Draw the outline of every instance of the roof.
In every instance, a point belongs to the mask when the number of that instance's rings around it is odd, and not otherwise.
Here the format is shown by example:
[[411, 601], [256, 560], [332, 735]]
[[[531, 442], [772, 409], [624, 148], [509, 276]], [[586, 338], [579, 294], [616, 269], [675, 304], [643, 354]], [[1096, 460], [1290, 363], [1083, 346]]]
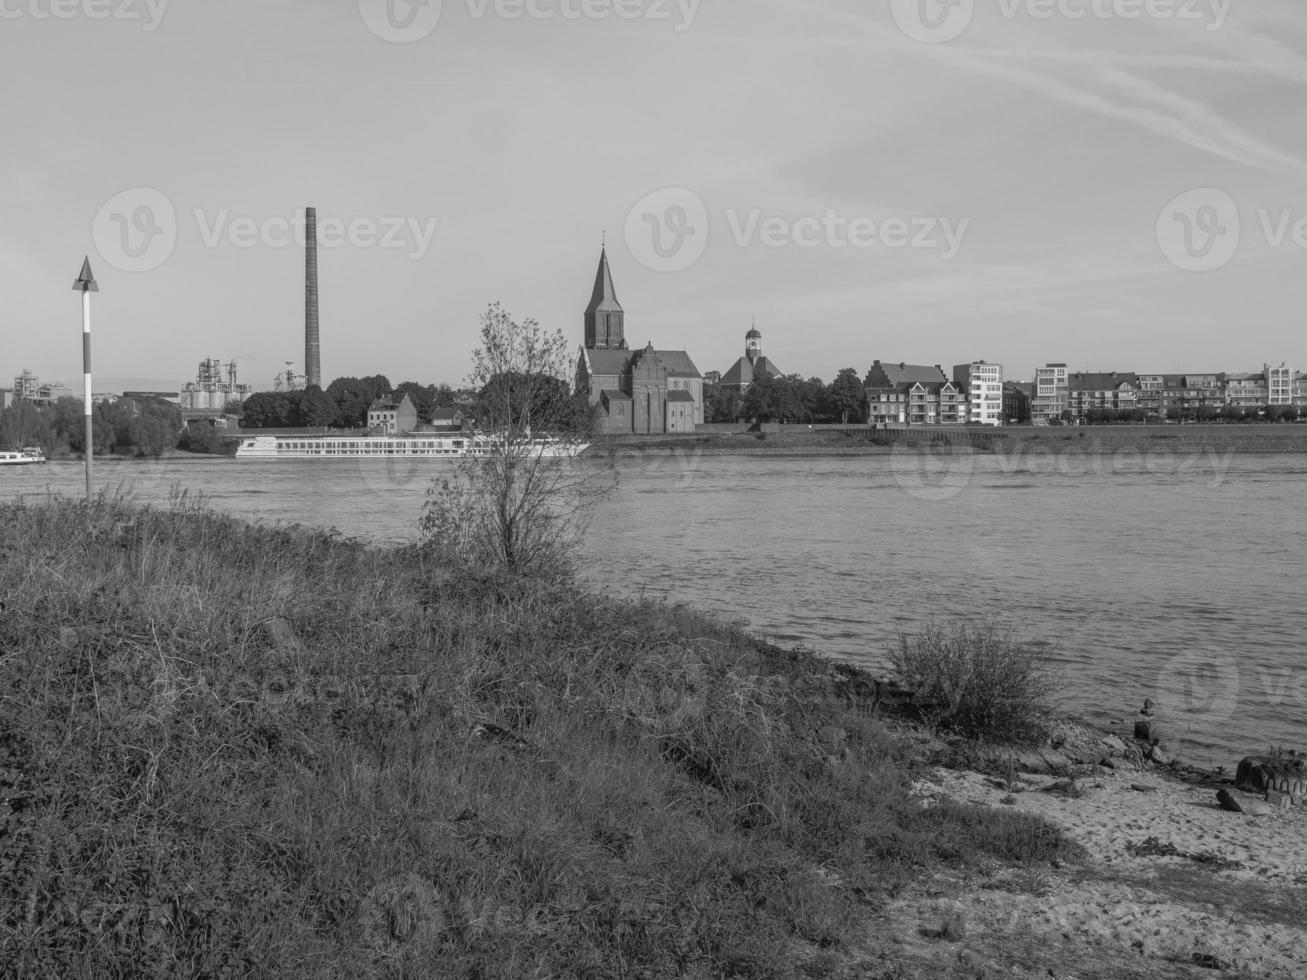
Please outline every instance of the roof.
[[657, 351], [658, 355], [667, 367], [669, 376], [697, 378], [703, 377], [686, 351], [681, 351]]
[[615, 389], [603, 389], [602, 394], [603, 398], [610, 402], [617, 401], [633, 401], [632, 396]]
[[591, 299], [586, 311], [587, 315], [599, 312], [622, 312], [622, 308], [616, 296], [605, 248], [601, 251], [601, 255]]
[[668, 391], [668, 402], [683, 402], [694, 403], [694, 397], [687, 391], [679, 389], [674, 389]]
[[[630, 372], [632, 362], [638, 354], [646, 351], [615, 350], [584, 348], [583, 355], [591, 378], [608, 376], [621, 377]], [[669, 377], [703, 378], [686, 351], [652, 351], [666, 366]]]
[[731, 386], [746, 386], [752, 383], [755, 377], [762, 373], [772, 377], [782, 376], [782, 372], [766, 357], [760, 357], [757, 361], [752, 363], [746, 357], [741, 357], [721, 378], [721, 384]]
[[457, 420], [461, 415], [461, 411], [455, 407], [449, 407], [445, 408], [436, 408], [431, 414], [432, 421]]
[[762, 339], [762, 334], [755, 328], [749, 331], [746, 335], [746, 339]]
[[884, 388], [892, 388], [919, 383], [926, 385], [941, 385], [949, 380], [939, 365], [931, 366], [912, 365], [901, 362], [892, 364], [883, 364], [877, 360], [869, 373], [866, 382], [867, 387]]
[[602, 376], [621, 376], [627, 373], [630, 363], [634, 356], [634, 352], [627, 350], [619, 350], [584, 348], [583, 354], [591, 377]]
[[1114, 390], [1128, 384], [1132, 387], [1139, 387], [1139, 376], [1134, 373], [1113, 373], [1074, 373], [1068, 376], [1068, 384], [1071, 391], [1103, 391]]

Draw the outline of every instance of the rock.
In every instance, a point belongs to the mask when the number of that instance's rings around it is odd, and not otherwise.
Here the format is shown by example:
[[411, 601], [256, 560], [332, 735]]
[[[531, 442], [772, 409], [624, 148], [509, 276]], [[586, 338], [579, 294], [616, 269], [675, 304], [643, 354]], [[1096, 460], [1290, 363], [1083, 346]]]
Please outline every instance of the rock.
[[1159, 744], [1153, 744], [1150, 748], [1148, 757], [1156, 764], [1161, 765], [1169, 765], [1171, 760], [1168, 754], [1163, 750]]
[[1235, 781], [1237, 788], [1246, 792], [1263, 794], [1273, 790], [1290, 796], [1300, 803], [1307, 795], [1307, 761], [1299, 757], [1273, 757], [1252, 756], [1242, 759], [1238, 766]]
[[1218, 791], [1217, 798], [1221, 808], [1230, 812], [1241, 813], [1251, 816], [1263, 816], [1271, 813], [1271, 808], [1265, 801], [1250, 797], [1237, 791], [1223, 789]]
[[1169, 740], [1170, 731], [1164, 720], [1156, 717], [1142, 717], [1135, 721], [1134, 739], [1153, 745], [1162, 744]]
[[1141, 793], [1151, 793], [1158, 792], [1158, 787], [1154, 785], [1139, 783], [1132, 784], [1132, 789]]
[[1270, 790], [1267, 794], [1266, 801], [1269, 806], [1276, 809], [1286, 810], [1293, 806], [1296, 802], [1294, 798], [1291, 794], [1282, 793], [1276, 790]]
[[1105, 757], [1100, 761], [1099, 765], [1104, 768], [1111, 770], [1115, 770], [1117, 767], [1116, 762], [1110, 757]]
[[1109, 748], [1113, 753], [1122, 754], [1126, 751], [1126, 743], [1115, 735], [1111, 735], [1105, 737], [1101, 740], [1103, 744]]

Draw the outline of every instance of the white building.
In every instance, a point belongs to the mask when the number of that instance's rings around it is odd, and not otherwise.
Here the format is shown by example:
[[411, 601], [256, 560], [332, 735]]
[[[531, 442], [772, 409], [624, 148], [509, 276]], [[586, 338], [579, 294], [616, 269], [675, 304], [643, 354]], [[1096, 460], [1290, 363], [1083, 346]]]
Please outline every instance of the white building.
[[967, 421], [986, 425], [1003, 426], [1003, 370], [1002, 365], [981, 361], [954, 366], [953, 382], [965, 395], [967, 406]]
[[1268, 393], [1268, 405], [1277, 406], [1294, 405], [1295, 389], [1295, 371], [1283, 362], [1279, 367], [1266, 366], [1265, 371]]

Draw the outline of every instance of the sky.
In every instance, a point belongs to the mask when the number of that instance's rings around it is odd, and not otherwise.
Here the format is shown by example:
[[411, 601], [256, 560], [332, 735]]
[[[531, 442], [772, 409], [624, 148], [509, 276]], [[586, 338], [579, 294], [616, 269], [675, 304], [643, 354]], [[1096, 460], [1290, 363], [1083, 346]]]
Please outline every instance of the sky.
[[1300, 117], [1307, 81], [1307, 10], [1296, 0], [425, 0], [0, 0], [0, 299], [0, 386], [23, 369], [81, 388], [80, 303], [70, 289], [86, 254], [101, 286], [92, 310], [97, 392], [116, 381], [177, 389], [208, 356], [238, 363], [241, 380], [266, 390], [288, 361], [303, 370], [304, 252], [294, 226], [308, 204], [320, 215], [322, 376], [385, 374], [392, 381], [459, 384], [467, 375], [482, 313], [493, 302], [582, 344], [582, 318], [605, 239], [631, 346], [688, 350], [702, 372], [728, 369], [756, 318], [767, 354], [784, 372], [831, 379], [844, 366], [865, 373], [875, 359], [926, 364], [999, 361], [1010, 379], [1029, 379], [1037, 365], [1062, 361], [1077, 370], [1156, 372], [1259, 371], [1266, 363], [1307, 367], [1307, 128]]

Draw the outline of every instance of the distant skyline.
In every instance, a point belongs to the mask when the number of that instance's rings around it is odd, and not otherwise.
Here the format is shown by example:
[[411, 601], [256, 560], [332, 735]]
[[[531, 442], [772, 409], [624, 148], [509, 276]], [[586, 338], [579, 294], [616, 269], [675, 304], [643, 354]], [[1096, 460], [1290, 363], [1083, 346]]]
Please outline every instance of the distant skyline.
[[316, 205], [324, 237], [321, 255], [322, 377], [384, 373], [394, 382], [462, 383], [482, 312], [494, 301], [582, 344], [582, 318], [604, 234], [631, 345], [687, 350], [704, 373], [733, 365], [755, 318], [769, 358], [806, 377], [884, 361], [951, 365], [985, 358], [1021, 381], [1049, 361], [1080, 371], [1245, 372], [1283, 361], [1307, 369], [1302, 323], [1307, 293], [1307, 131], [1298, 119], [1307, 79], [1307, 11], [1292, 0], [992, 0], [826, 0], [478, 0], [182, 3], [165, 0], [69, 0], [56, 17], [48, 0], [12, 0], [0, 7], [0, 74], [9, 95], [0, 111], [7, 151], [0, 163], [0, 387], [23, 369], [77, 387], [81, 359], [79, 305], [70, 285], [88, 254], [102, 291], [95, 299], [96, 391], [115, 378], [184, 384], [204, 357], [238, 361], [241, 381], [266, 389], [288, 360], [304, 370], [302, 210]]

